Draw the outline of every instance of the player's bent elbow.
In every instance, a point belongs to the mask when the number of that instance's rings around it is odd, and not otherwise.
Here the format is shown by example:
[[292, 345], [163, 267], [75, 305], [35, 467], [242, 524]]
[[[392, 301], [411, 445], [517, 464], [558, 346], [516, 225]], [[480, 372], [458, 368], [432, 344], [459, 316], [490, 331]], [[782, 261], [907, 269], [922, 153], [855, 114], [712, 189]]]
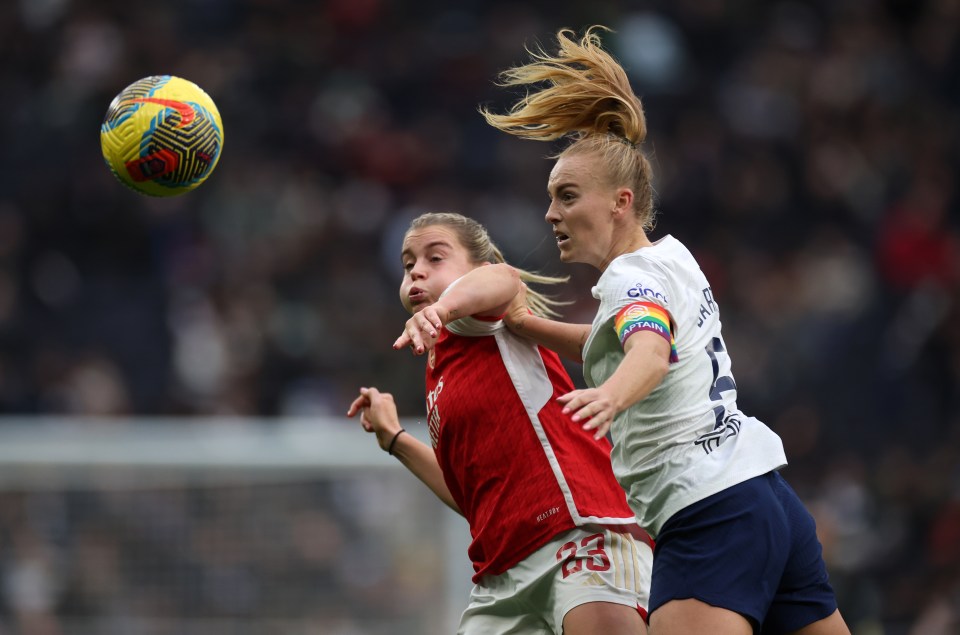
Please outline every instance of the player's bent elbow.
[[659, 385], [664, 379], [668, 373], [670, 368], [670, 363], [668, 359], [657, 357], [652, 367], [655, 374], [656, 385]]
[[515, 293], [519, 291], [521, 287], [521, 279], [518, 270], [506, 263], [498, 263], [492, 266], [494, 266], [504, 271], [503, 275], [508, 279], [511, 286]]
[[659, 386], [670, 370], [670, 360], [658, 355], [647, 356], [645, 366], [650, 374], [650, 378], [652, 382], [651, 390]]

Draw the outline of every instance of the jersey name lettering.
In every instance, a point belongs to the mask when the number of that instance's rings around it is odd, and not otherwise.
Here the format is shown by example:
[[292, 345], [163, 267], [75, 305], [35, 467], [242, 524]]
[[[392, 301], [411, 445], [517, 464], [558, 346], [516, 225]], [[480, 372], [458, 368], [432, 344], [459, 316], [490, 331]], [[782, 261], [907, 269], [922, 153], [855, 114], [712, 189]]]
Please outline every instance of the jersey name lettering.
[[699, 316], [697, 324], [698, 327], [702, 327], [706, 319], [718, 311], [718, 306], [713, 297], [711, 287], [707, 287], [702, 290], [702, 293], [706, 301], [699, 306]]

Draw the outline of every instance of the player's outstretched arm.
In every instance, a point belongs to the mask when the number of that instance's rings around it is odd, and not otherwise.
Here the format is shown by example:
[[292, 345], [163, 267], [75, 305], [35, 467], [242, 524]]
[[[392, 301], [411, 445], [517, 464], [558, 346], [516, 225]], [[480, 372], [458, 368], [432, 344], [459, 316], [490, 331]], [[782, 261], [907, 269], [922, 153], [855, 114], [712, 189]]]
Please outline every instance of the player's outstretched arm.
[[558, 401], [564, 405], [564, 414], [570, 414], [574, 422], [582, 423], [585, 430], [594, 430], [594, 437], [599, 440], [606, 435], [616, 415], [643, 399], [661, 383], [669, 370], [670, 345], [661, 335], [647, 331], [641, 331], [630, 336], [624, 345], [625, 355], [617, 369], [602, 385], [591, 389], [576, 390], [560, 397]]
[[439, 330], [442, 325], [461, 318], [474, 315], [487, 316], [501, 316], [521, 287], [519, 275], [514, 268], [504, 263], [499, 263], [476, 267], [454, 283], [438, 301], [424, 308], [411, 317], [406, 324], [403, 333], [392, 346], [397, 350], [410, 346], [415, 354], [422, 354], [433, 347], [439, 335]]
[[509, 305], [503, 319], [508, 329], [516, 334], [531, 340], [554, 351], [561, 356], [582, 364], [582, 353], [591, 329], [590, 324], [571, 324], [531, 314], [526, 302], [526, 285], [521, 283], [521, 288]]
[[359, 412], [361, 426], [367, 433], [374, 433], [381, 448], [395, 456], [443, 502], [457, 513], [462, 514], [446, 485], [434, 450], [402, 429], [393, 397], [390, 393], [382, 393], [375, 388], [360, 388], [360, 394], [351, 404], [347, 412], [347, 417], [355, 417]]

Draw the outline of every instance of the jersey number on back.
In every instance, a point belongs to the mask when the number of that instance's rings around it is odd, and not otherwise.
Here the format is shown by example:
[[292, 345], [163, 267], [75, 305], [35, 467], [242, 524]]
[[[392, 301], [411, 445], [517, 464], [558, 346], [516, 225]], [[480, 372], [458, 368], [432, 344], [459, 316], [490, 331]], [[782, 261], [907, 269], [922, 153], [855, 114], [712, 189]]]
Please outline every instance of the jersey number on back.
[[[740, 420], [733, 414], [727, 416], [724, 404], [719, 404], [712, 409], [715, 415], [715, 425], [713, 431], [698, 438], [695, 443], [703, 448], [708, 454], [717, 448], [725, 439], [738, 433], [740, 429]], [[721, 401], [723, 392], [736, 390], [736, 384], [732, 377], [727, 375], [720, 376], [720, 363], [718, 355], [726, 355], [726, 350], [721, 337], [714, 337], [705, 349], [712, 365], [713, 379], [709, 393], [710, 401]]]

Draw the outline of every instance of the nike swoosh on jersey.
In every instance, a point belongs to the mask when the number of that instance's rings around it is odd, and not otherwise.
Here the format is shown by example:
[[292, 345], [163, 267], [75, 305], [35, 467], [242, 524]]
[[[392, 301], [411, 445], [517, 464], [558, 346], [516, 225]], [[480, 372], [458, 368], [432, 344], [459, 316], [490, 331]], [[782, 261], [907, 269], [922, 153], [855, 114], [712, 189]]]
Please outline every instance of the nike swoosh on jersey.
[[192, 105], [188, 103], [179, 101], [159, 98], [147, 97], [131, 99], [129, 103], [151, 103], [173, 109], [179, 113], [181, 118], [180, 122], [177, 126], [178, 128], [187, 126], [194, 120], [196, 113]]

